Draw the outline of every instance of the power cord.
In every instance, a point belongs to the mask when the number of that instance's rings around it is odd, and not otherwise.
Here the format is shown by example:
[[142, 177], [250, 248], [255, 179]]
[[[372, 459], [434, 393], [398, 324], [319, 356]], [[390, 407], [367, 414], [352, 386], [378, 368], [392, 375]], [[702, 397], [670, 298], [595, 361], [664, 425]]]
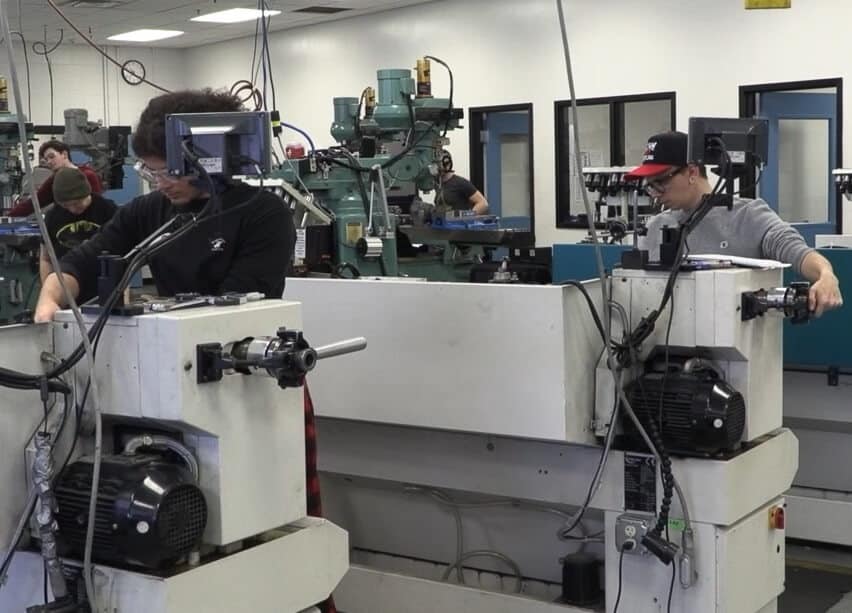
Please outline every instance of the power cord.
[[47, 42], [47, 27], [45, 24], [44, 29], [44, 41], [37, 41], [32, 44], [32, 49], [35, 54], [43, 56], [47, 65], [49, 81], [50, 101], [50, 107], [49, 125], [53, 125], [54, 119], [54, 81], [50, 54], [56, 51], [62, 43], [64, 39], [64, 31], [61, 27], [59, 30], [60, 33], [59, 40], [49, 48]]
[[451, 120], [451, 116], [453, 108], [454, 82], [453, 72], [448, 64], [435, 56], [427, 55], [425, 58], [436, 62], [443, 66], [447, 70], [449, 78], [449, 96], [447, 110], [447, 118], [442, 136], [446, 136]]
[[619, 566], [618, 575], [617, 594], [615, 603], [613, 613], [617, 613], [619, 608], [622, 594], [623, 582], [623, 565], [624, 555], [627, 548], [627, 543], [622, 545], [619, 554]]
[[[506, 507], [548, 513], [564, 518], [571, 518], [570, 513], [555, 507], [511, 499], [490, 499], [471, 502], [458, 502], [454, 500], [445, 492], [435, 488], [426, 488], [414, 485], [409, 485], [404, 488], [407, 492], [424, 493], [440, 504], [449, 508], [453, 514], [456, 525], [456, 560], [443, 572], [442, 581], [447, 581], [452, 571], [456, 571], [458, 581], [464, 585], [464, 578], [461, 565], [465, 560], [475, 557], [490, 557], [503, 561], [512, 567], [518, 580], [517, 591], [521, 592], [523, 576], [517, 564], [510, 558], [500, 552], [489, 550], [480, 550], [464, 552], [464, 532], [462, 519], [460, 511], [464, 509], [477, 509], [497, 507]], [[580, 551], [584, 550], [587, 543], [592, 542], [602, 542], [602, 532], [594, 535], [586, 535], [569, 539], [581, 543]]]
[[[613, 613], [618, 613], [622, 596], [623, 584], [623, 563], [625, 552], [631, 549], [628, 545], [629, 542], [625, 542], [619, 552], [619, 567], [618, 574], [617, 593]], [[667, 613], [671, 613], [672, 609], [671, 610], [674, 587], [676, 576], [676, 565], [672, 564], [671, 578], [667, 598]]]
[[[611, 345], [611, 315], [608, 308], [603, 322], [605, 334], [604, 348], [607, 354], [607, 362], [623, 409], [634, 424], [648, 447], [654, 454], [662, 467], [664, 462], [650, 437], [635, 413], [623, 389], [619, 385], [619, 363]], [[586, 211], [590, 234], [594, 247], [603, 305], [610, 305], [609, 287], [606, 282], [606, 275], [600, 243], [594, 223], [594, 213], [586, 190], [581, 190], [584, 207]], [[573, 73], [563, 4], [563, 0], [556, 0], [561, 36], [571, 100], [572, 117], [575, 128], [579, 127], [577, 100], [574, 84]], [[673, 286], [679, 270], [679, 259], [677, 259], [669, 278], [660, 308], [643, 320], [645, 324], [640, 336], [631, 335], [633, 342], [639, 338], [643, 341], [651, 334], [656, 319], [670, 297], [668, 294]], [[684, 535], [692, 533], [690, 515], [686, 499], [676, 480], [672, 475], [671, 483], [679, 498], [684, 517], [685, 528]], [[574, 138], [575, 162], [577, 166], [578, 174], [582, 174], [580, 151], [579, 129], [575, 129]], [[688, 230], [682, 233], [678, 251], [682, 252]], [[629, 343], [631, 353], [639, 344]]]
[[677, 565], [673, 563], [672, 568], [671, 581], [670, 583], [667, 601], [667, 613], [671, 613], [672, 609], [671, 610], [672, 603], [673, 593], [676, 576], [676, 571]]
[[[442, 575], [441, 580], [445, 582], [448, 580], [451, 573], [454, 569], [461, 570], [461, 564], [467, 560], [472, 558], [483, 557], [493, 558], [502, 561], [512, 568], [516, 579], [516, 585], [515, 592], [520, 594], [523, 590], [523, 575], [517, 563], [506, 555], [496, 551], [488, 550], [478, 550], [467, 552], [463, 554], [452, 564], [446, 569]], [[461, 583], [464, 583], [462, 579]]]
[[169, 90], [154, 83], [147, 79], [144, 74], [140, 75], [127, 68], [103, 50], [96, 44], [68, 18], [54, 0], [46, 0], [49, 5], [59, 16], [66, 23], [80, 36], [82, 40], [94, 49], [107, 60], [120, 69], [122, 75], [128, 74], [137, 80], [165, 93], [171, 93]]
[[[12, 31], [11, 34], [16, 35], [20, 38], [22, 45], [25, 64], [27, 83], [27, 118], [32, 122], [32, 110], [31, 103], [32, 99], [31, 82], [31, 76], [27, 41], [20, 30], [20, 23], [19, 26], [19, 31]], [[21, 0], [18, 1], [19, 16], [20, 18], [20, 8]]]
[[262, 54], [262, 61], [265, 57], [264, 88], [264, 98], [266, 95], [266, 77], [268, 73], [270, 89], [272, 96], [272, 110], [277, 110], [276, 92], [272, 68], [272, 64], [268, 39], [268, 32], [271, 19], [271, 15], [268, 15], [269, 10], [269, 6], [266, 0], [259, 0], [259, 8], [261, 11], [261, 16], [260, 20], [263, 39]]

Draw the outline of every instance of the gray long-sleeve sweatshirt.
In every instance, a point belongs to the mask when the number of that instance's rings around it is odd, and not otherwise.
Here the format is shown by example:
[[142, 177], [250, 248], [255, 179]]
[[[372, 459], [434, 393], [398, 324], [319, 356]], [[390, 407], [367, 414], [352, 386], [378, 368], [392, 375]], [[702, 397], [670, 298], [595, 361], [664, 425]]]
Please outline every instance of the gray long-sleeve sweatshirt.
[[[806, 243], [800, 233], [776, 214], [764, 200], [735, 198], [732, 210], [722, 207], [713, 208], [687, 238], [688, 253], [699, 254], [714, 254], [771, 259], [791, 264], [797, 273], [801, 273], [801, 266], [805, 256], [813, 250]], [[665, 211], [652, 218], [647, 225], [648, 233], [640, 242], [640, 247], [648, 250], [650, 260], [658, 261], [662, 227], [677, 227], [685, 220], [687, 213], [683, 211]]]

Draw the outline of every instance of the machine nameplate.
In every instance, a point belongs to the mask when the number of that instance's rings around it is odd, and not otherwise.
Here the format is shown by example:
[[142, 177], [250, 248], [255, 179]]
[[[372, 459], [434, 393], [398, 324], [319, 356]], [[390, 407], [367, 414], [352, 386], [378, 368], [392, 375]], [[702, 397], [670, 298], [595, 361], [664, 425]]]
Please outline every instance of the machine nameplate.
[[656, 509], [656, 485], [657, 479], [656, 460], [653, 455], [632, 453], [624, 453], [624, 507], [627, 512], [632, 511], [654, 513]]

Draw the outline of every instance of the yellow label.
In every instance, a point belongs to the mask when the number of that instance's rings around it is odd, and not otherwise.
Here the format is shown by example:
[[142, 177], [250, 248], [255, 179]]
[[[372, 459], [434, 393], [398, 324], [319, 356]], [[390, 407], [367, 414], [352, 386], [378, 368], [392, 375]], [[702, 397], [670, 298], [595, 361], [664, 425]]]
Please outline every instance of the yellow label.
[[359, 222], [354, 222], [352, 223], [347, 223], [346, 228], [346, 239], [348, 243], [352, 244], [356, 243], [359, 239], [363, 237], [363, 225]]
[[745, 0], [745, 9], [766, 9], [787, 8], [791, 8], [791, 4], [792, 0]]

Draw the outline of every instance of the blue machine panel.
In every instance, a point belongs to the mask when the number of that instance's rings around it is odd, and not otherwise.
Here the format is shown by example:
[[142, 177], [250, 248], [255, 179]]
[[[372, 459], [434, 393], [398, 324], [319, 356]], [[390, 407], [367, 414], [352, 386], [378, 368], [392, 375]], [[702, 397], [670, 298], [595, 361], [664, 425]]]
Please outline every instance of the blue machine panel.
[[[785, 366], [790, 367], [800, 366], [826, 369], [832, 367], [843, 369], [852, 368], [852, 308], [845, 306], [837, 310], [826, 313], [820, 319], [811, 321], [803, 325], [795, 325], [785, 322], [784, 337], [784, 356]], [[819, 249], [818, 251], [830, 261], [839, 280], [841, 292], [848, 296], [852, 295], [852, 249]], [[796, 274], [788, 271], [785, 276], [785, 282], [796, 281]]]
[[[555, 244], [553, 248], [553, 283], [557, 284], [569, 280], [579, 280], [598, 279], [598, 274], [594, 245], [590, 244]], [[622, 252], [629, 250], [631, 246], [623, 245], [602, 245], [602, 254], [605, 268], [610, 271], [620, 263]]]

